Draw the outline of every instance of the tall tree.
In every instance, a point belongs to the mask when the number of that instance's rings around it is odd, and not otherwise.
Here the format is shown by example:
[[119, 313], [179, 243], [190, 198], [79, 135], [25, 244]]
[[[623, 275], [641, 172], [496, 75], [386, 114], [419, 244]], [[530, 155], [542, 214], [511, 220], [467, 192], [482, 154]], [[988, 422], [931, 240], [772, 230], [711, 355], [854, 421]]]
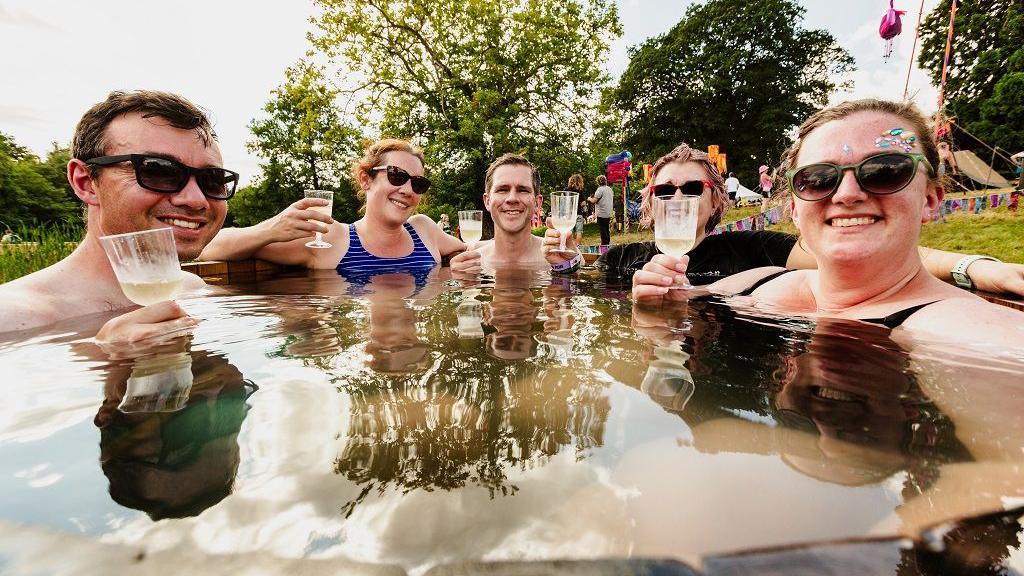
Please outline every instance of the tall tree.
[[[954, 36], [948, 70], [945, 97], [947, 114], [956, 116], [959, 124], [989, 144], [1013, 151], [1024, 149], [1024, 114], [1021, 110], [1024, 81], [1024, 3], [1020, 0], [975, 0], [958, 4], [954, 29]], [[952, 0], [942, 0], [923, 22], [921, 31], [922, 49], [918, 61], [920, 66], [928, 71], [935, 85], [940, 86]], [[962, 145], [969, 148], [977, 146], [976, 142], [962, 141]]]
[[80, 204], [67, 183], [64, 170], [70, 155], [68, 149], [54, 145], [45, 163], [23, 146], [19, 145], [11, 136], [0, 132], [0, 221], [12, 227], [34, 225], [76, 220], [80, 212]]
[[752, 180], [759, 164], [773, 164], [790, 140], [788, 132], [816, 109], [826, 104], [830, 93], [843, 84], [838, 80], [853, 70], [853, 59], [827, 31], [802, 28], [804, 9], [794, 0], [712, 0], [689, 7], [681, 21], [666, 34], [650, 39], [630, 51], [631, 59], [607, 105], [621, 116], [618, 130], [623, 141], [638, 159], [651, 160], [684, 141], [697, 148], [716, 143], [728, 154], [730, 169]]
[[436, 186], [427, 203], [464, 207], [480, 202], [486, 165], [498, 155], [510, 151], [525, 151], [540, 166], [544, 180], [550, 184], [569, 176], [565, 164], [582, 166], [588, 133], [596, 111], [597, 92], [607, 79], [601, 68], [611, 39], [622, 33], [615, 5], [609, 0], [317, 0], [323, 9], [313, 43], [337, 63], [339, 77], [359, 104], [357, 114], [380, 127], [381, 133], [411, 137], [424, 145]]
[[249, 123], [253, 137], [247, 147], [262, 158], [263, 179], [258, 184], [240, 189], [231, 203], [232, 224], [237, 225], [250, 225], [272, 216], [289, 204], [301, 198], [305, 189], [330, 189], [335, 191], [334, 214], [341, 221], [351, 221], [356, 218], [359, 202], [348, 176], [348, 164], [358, 154], [359, 132], [343, 121], [344, 116], [336, 101], [339, 92], [325, 81], [322, 68], [302, 62], [286, 71], [286, 81], [272, 92], [272, 98], [264, 107], [265, 116]]

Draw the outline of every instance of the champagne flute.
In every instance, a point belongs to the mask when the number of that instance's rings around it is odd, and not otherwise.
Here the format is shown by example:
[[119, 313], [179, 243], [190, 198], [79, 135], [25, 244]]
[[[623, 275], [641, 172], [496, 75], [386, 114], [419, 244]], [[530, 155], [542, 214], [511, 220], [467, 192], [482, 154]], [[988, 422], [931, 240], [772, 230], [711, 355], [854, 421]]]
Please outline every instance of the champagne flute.
[[466, 243], [468, 248], [472, 249], [474, 244], [480, 241], [482, 234], [483, 211], [479, 210], [466, 210], [458, 212], [459, 220], [459, 233], [462, 240]]
[[157, 229], [100, 237], [100, 241], [125, 296], [134, 303], [144, 306], [171, 299], [182, 287], [184, 276], [181, 270], [172, 229], [167, 227]]
[[575, 226], [577, 214], [579, 193], [571, 191], [556, 191], [551, 194], [551, 216], [553, 225], [560, 233], [560, 245], [558, 251], [560, 253], [566, 253], [566, 238], [569, 233]]
[[[655, 199], [655, 242], [657, 247], [661, 252], [678, 258], [686, 254], [695, 245], [700, 197], [685, 197], [680, 199]], [[682, 283], [670, 285], [670, 289], [688, 289], [694, 287], [685, 279]]]
[[[306, 198], [317, 198], [329, 201], [326, 206], [316, 206], [310, 207], [310, 209], [324, 214], [328, 216], [332, 216], [333, 196], [333, 191], [327, 190], [306, 190], [304, 194]], [[323, 240], [321, 231], [315, 231], [315, 240], [306, 243], [305, 246], [311, 248], [320, 249], [331, 248], [333, 245]]]

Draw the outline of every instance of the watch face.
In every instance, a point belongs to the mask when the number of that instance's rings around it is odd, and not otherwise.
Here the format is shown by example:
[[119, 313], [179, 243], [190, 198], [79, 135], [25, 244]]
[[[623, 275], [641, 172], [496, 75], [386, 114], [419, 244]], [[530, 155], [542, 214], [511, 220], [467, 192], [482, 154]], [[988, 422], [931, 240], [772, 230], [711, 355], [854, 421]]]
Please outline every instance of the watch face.
[[969, 276], [963, 273], [957, 272], [952, 272], [951, 275], [953, 278], [956, 285], [962, 288], [973, 288], [973, 284]]

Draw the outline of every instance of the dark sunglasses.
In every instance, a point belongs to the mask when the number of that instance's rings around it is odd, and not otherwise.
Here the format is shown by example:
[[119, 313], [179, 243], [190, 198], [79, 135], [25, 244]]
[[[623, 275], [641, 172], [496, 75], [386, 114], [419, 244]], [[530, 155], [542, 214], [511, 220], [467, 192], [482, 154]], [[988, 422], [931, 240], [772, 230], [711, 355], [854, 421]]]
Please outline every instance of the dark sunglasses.
[[673, 197], [678, 189], [684, 196], [702, 196], [705, 187], [712, 187], [712, 183], [707, 180], [695, 180], [686, 182], [678, 186], [670, 183], [666, 183], [655, 185], [650, 187], [654, 197], [663, 199]]
[[233, 196], [239, 179], [239, 173], [221, 168], [195, 168], [170, 159], [142, 154], [130, 154], [126, 155], [104, 156], [85, 160], [86, 164], [94, 166], [108, 166], [128, 161], [132, 162], [137, 182], [143, 189], [163, 193], [177, 193], [184, 189], [191, 177], [195, 176], [197, 185], [206, 197], [215, 200], [227, 200]]
[[413, 192], [419, 195], [426, 193], [431, 185], [430, 180], [422, 176], [413, 176], [403, 169], [394, 166], [386, 165], [371, 168], [369, 172], [385, 171], [390, 184], [399, 188], [407, 182], [411, 181], [411, 187]]
[[869, 157], [856, 164], [840, 165], [829, 163], [818, 163], [800, 167], [786, 172], [791, 190], [799, 198], [806, 201], [818, 201], [826, 199], [836, 192], [842, 181], [846, 170], [853, 170], [857, 182], [863, 191], [877, 195], [893, 194], [907, 187], [913, 180], [921, 162], [926, 166], [929, 176], [935, 177], [934, 168], [924, 155], [912, 153], [884, 153]]

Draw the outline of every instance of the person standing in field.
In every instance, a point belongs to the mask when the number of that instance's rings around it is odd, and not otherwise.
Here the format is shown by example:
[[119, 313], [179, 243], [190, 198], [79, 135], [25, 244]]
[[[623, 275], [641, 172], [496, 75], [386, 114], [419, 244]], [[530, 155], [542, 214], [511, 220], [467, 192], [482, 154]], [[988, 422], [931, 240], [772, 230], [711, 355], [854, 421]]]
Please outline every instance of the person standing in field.
[[600, 175], [594, 180], [598, 187], [593, 196], [586, 200], [595, 205], [602, 245], [606, 245], [610, 244], [610, 222], [612, 214], [614, 192], [608, 185], [607, 179], [604, 175]]
[[765, 165], [761, 165], [759, 168], [759, 182], [763, 197], [766, 199], [770, 198], [772, 189], [773, 179], [769, 172], [769, 168]]

